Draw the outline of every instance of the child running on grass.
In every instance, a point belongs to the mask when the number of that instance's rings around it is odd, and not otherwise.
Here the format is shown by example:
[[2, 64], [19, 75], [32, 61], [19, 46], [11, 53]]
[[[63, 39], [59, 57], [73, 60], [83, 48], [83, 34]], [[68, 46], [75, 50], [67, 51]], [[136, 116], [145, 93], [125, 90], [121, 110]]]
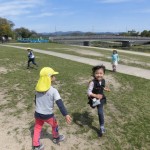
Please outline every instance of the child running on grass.
[[103, 106], [106, 102], [106, 98], [103, 92], [104, 90], [109, 91], [110, 91], [109, 88], [105, 87], [105, 81], [104, 77], [105, 71], [105, 66], [101, 65], [97, 65], [99, 66], [94, 66], [92, 69], [92, 75], [94, 79], [89, 83], [88, 91], [87, 92], [89, 100], [88, 105], [89, 103], [92, 108], [93, 108], [97, 107], [99, 120], [100, 128], [99, 137], [100, 137], [105, 133], [104, 120]]
[[30, 62], [33, 62], [31, 63], [35, 65], [38, 66], [35, 62], [35, 57], [32, 50], [30, 49], [32, 48], [27, 48], [28, 54], [28, 63], [27, 61], [28, 66], [27, 64], [27, 69], [31, 68], [30, 67]]
[[113, 72], [116, 72], [116, 68], [118, 64], [119, 58], [119, 56], [116, 50], [113, 50], [112, 59], [112, 68]]
[[40, 133], [42, 129], [42, 127], [45, 122], [49, 124], [52, 128], [52, 131], [53, 141], [55, 144], [59, 144], [59, 142], [64, 141], [65, 137], [64, 136], [59, 134], [58, 129], [58, 125], [55, 117], [54, 116], [53, 109], [55, 101], [58, 107], [59, 107], [60, 111], [65, 118], [67, 123], [70, 124], [72, 119], [71, 118], [68, 114], [68, 113], [65, 107], [58, 91], [52, 85], [51, 87], [51, 82], [53, 82], [56, 80], [55, 75], [59, 73], [57, 72], [55, 72], [52, 68], [46, 67], [44, 67], [40, 72], [40, 77], [36, 86], [36, 93], [35, 102], [36, 106], [35, 115], [35, 122], [33, 140], [33, 150], [42, 150], [44, 149], [44, 145], [40, 143]]

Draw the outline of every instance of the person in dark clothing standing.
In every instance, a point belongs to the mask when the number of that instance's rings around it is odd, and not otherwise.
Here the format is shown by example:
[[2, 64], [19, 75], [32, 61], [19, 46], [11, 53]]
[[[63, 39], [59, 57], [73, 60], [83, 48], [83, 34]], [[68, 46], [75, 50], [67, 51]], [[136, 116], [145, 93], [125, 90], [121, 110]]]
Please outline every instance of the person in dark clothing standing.
[[105, 66], [101, 65], [99, 66], [94, 66], [92, 69], [92, 75], [94, 79], [89, 83], [88, 91], [87, 91], [89, 102], [90, 106], [93, 108], [97, 107], [99, 120], [100, 128], [99, 136], [101, 137], [104, 132], [105, 134], [104, 119], [103, 106], [106, 102], [106, 98], [103, 92], [104, 90], [106, 91], [110, 91], [110, 89], [106, 87], [105, 86], [105, 81], [104, 77], [105, 71]]
[[35, 57], [32, 50], [30, 49], [32, 48], [27, 48], [28, 54], [28, 58], [27, 69], [31, 68], [30, 67], [30, 62], [32, 62], [32, 64], [36, 65], [38, 67], [37, 63], [35, 61]]

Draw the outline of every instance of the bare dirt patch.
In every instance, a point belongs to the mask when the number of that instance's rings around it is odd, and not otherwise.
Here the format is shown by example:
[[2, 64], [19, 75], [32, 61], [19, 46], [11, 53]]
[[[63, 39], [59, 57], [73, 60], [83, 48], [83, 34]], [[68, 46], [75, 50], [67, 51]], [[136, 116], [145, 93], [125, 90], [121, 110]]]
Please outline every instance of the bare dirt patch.
[[150, 63], [148, 63], [136, 60], [122, 59], [120, 60], [122, 61], [126, 64], [130, 63], [139, 64], [141, 65], [150, 67]]
[[[106, 124], [109, 124], [114, 121], [117, 120], [117, 123], [121, 125], [121, 126], [127, 123], [127, 121], [123, 116], [123, 115], [112, 102], [109, 101], [109, 103], [107, 103], [107, 114], [109, 114], [105, 116], [105, 120]], [[119, 126], [117, 130], [120, 131], [124, 130], [123, 129], [122, 130]], [[108, 129], [113, 132], [114, 129]]]
[[121, 85], [116, 79], [114, 79], [116, 78], [111, 75], [105, 75], [106, 85], [107, 86], [109, 87], [111, 91], [115, 90], [113, 91], [118, 91], [120, 89]]
[[103, 54], [96, 52], [88, 50], [84, 49], [86, 50], [82, 49], [78, 49], [72, 48], [74, 49], [67, 49], [67, 51], [72, 51], [80, 54], [94, 56], [102, 56], [100, 57], [105, 56]]
[[1, 149], [6, 150], [17, 150], [15, 149], [22, 150], [30, 150], [31, 148], [31, 140], [30, 131], [27, 129], [29, 128], [28, 125], [25, 115], [21, 116], [25, 118], [21, 118], [21, 119], [11, 116], [6, 116], [6, 114], [4, 114], [0, 113], [1, 116], [4, 115], [1, 118], [0, 125], [1, 132], [0, 133], [0, 141]]
[[97, 56], [102, 56], [100, 57], [104, 56], [104, 55], [98, 52], [93, 51], [84, 49], [77, 48], [79, 49], [75, 48], [47, 48], [50, 49], [56, 49], [60, 50], [63, 49], [65, 51], [70, 51], [80, 54], [84, 55]]
[[8, 71], [9, 70], [4, 67], [0, 67], [0, 74], [7, 74]]
[[18, 70], [18, 67], [24, 66], [24, 64], [22, 63], [18, 64], [20, 63], [16, 64], [15, 63], [15, 67], [14, 65], [9, 65], [9, 67], [7, 68], [4, 67], [0, 67], [0, 74], [6, 74], [10, 72]]
[[0, 105], [4, 105], [7, 104], [8, 100], [7, 98], [6, 100], [6, 93], [7, 91], [3, 89], [0, 89]]
[[91, 81], [92, 81], [93, 77], [92, 77], [85, 79], [85, 77], [80, 77], [78, 78], [76, 83], [80, 85], [84, 85], [83, 84], [88, 86]]
[[51, 134], [47, 133], [46, 132], [42, 134], [41, 142], [45, 145], [45, 150], [51, 150], [49, 149], [56, 150], [78, 150], [76, 149], [81, 150], [88, 150], [92, 149], [93, 150], [97, 150], [101, 144], [102, 145], [105, 141], [105, 139], [101, 140], [100, 139], [96, 139], [91, 141], [89, 140], [87, 135], [90, 134], [91, 131], [87, 132], [89, 133], [80, 134], [76, 134], [71, 131], [73, 130], [74, 132], [74, 129], [79, 128], [75, 126], [77, 125], [72, 125], [70, 126], [66, 126], [65, 129], [60, 130], [60, 133], [64, 135], [65, 135], [66, 139], [64, 142], [60, 143], [60, 146], [58, 145], [53, 144], [51, 140]]
[[[11, 114], [15, 111], [14, 110], [13, 108], [6, 108], [8, 109], [4, 109], [1, 111], [0, 112], [1, 119], [0, 120], [0, 131], [1, 129], [0, 136], [0, 141], [1, 149], [4, 150], [17, 150], [15, 149], [22, 150], [30, 150], [31, 148], [31, 140], [30, 131], [28, 130], [29, 126], [28, 124], [30, 119], [29, 115], [26, 113], [19, 114], [20, 116], [19, 118], [15, 116], [14, 116]], [[7, 94], [6, 90], [2, 90], [4, 91], [0, 93], [0, 106], [4, 105], [2, 104], [7, 104], [7, 100], [8, 100], [6, 93]]]

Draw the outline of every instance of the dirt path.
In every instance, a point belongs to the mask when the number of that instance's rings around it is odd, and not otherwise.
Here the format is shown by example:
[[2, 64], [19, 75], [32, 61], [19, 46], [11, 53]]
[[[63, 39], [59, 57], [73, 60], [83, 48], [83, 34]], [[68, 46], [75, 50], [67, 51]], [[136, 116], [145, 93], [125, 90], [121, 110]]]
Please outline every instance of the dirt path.
[[[67, 54], [64, 54], [56, 52], [49, 51], [37, 49], [32, 49], [36, 52], [45, 54], [54, 56], [70, 60], [82, 63], [91, 65], [94, 66], [92, 65], [104, 64], [108, 70], [112, 70], [112, 68], [111, 63], [103, 61], [96, 60], [88, 58], [81, 57]], [[147, 79], [150, 79], [150, 70], [143, 69], [129, 66], [119, 64], [117, 68], [117, 72], [120, 72], [121, 73], [135, 76]], [[25, 47], [9, 45], [0, 45], [3, 46], [17, 48], [26, 50], [25, 49], [27, 48]], [[136, 53], [140, 54], [138, 52], [134, 52], [132, 53]], [[144, 53], [144, 55], [148, 55], [149, 57], [149, 55]]]

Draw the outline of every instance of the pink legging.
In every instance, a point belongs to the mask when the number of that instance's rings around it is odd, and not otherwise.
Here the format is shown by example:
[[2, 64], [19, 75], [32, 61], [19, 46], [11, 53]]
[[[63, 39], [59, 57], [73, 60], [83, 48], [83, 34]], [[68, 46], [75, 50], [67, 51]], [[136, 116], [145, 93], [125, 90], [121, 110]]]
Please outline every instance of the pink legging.
[[51, 125], [52, 129], [52, 134], [53, 138], [57, 138], [59, 136], [58, 129], [58, 125], [56, 120], [55, 117], [53, 117], [51, 118], [46, 120], [36, 119], [35, 120], [34, 132], [33, 139], [33, 146], [39, 146], [40, 144], [40, 135], [44, 122], [49, 123], [47, 124]]

